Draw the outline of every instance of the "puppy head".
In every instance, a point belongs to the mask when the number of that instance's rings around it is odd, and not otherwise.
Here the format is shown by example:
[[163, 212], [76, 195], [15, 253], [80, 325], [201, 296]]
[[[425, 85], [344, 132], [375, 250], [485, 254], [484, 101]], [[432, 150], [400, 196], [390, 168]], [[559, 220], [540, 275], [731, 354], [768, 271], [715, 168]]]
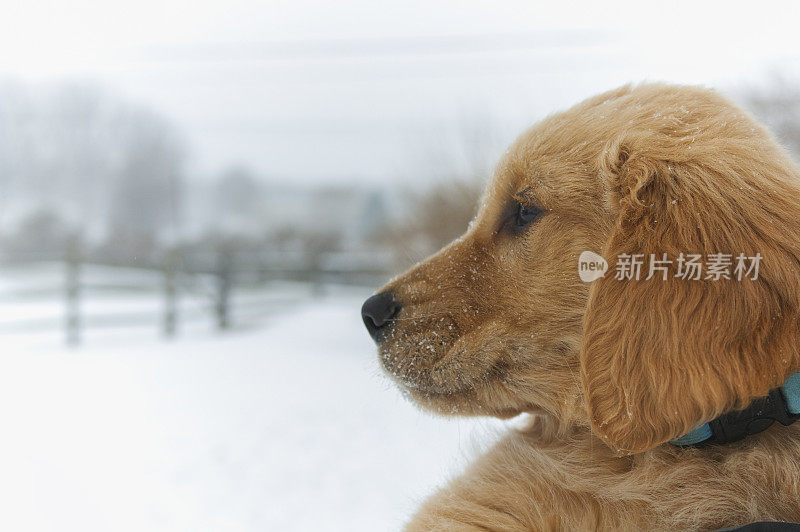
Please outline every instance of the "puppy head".
[[[464, 236], [382, 289], [401, 308], [379, 340], [379, 357], [384, 368], [414, 401], [437, 412], [510, 416], [524, 411], [546, 413], [564, 422], [590, 424], [603, 441], [622, 452], [638, 452], [670, 440], [730, 408], [742, 406], [781, 383], [800, 363], [796, 339], [799, 329], [800, 263], [800, 180], [796, 169], [765, 131], [727, 100], [702, 89], [648, 85], [622, 88], [588, 100], [567, 111], [548, 118], [521, 136], [499, 164], [477, 217]], [[618, 281], [613, 269], [619, 255], [721, 254], [762, 256], [758, 279], [686, 279], [676, 276], [674, 264], [665, 275]], [[612, 265], [606, 275], [590, 284], [580, 281], [577, 258], [586, 250], [603, 255]]]

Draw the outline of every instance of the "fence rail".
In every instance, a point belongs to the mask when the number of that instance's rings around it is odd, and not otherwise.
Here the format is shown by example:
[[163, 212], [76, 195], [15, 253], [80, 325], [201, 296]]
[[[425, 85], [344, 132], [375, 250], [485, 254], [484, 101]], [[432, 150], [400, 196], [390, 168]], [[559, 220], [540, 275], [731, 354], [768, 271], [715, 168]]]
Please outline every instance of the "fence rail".
[[[72, 250], [59, 262], [17, 263], [18, 270], [24, 272], [37, 267], [45, 271], [37, 277], [8, 280], [0, 285], [0, 304], [10, 308], [41, 304], [46, 306], [50, 313], [14, 316], [9, 320], [0, 319], [0, 334], [63, 329], [65, 342], [71, 346], [80, 345], [87, 329], [152, 325], [167, 339], [179, 334], [182, 324], [206, 319], [217, 330], [226, 330], [251, 317], [270, 315], [317, 296], [332, 284], [378, 286], [388, 273], [380, 264], [357, 263], [344, 265], [321, 255], [311, 262], [267, 262], [249, 257], [220, 255], [214, 261], [167, 255], [161, 268], [133, 268], [114, 265], [83, 262], [78, 251]], [[286, 282], [295, 288], [287, 291]]]

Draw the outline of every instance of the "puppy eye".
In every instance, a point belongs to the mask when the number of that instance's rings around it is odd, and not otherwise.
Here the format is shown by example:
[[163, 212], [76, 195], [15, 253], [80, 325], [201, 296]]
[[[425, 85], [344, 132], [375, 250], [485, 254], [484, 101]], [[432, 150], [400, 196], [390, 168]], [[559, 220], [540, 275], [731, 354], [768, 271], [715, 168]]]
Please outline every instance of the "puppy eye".
[[519, 229], [529, 225], [538, 218], [542, 211], [536, 207], [535, 207], [518, 203], [516, 211], [515, 224]]

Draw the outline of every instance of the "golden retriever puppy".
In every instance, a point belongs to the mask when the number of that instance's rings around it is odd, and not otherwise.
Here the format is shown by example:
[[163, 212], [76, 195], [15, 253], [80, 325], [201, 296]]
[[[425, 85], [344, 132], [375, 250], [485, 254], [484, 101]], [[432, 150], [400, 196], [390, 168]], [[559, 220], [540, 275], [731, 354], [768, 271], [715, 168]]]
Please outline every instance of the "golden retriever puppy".
[[[378, 344], [380, 364], [407, 396], [424, 409], [447, 414], [508, 417], [530, 412], [529, 428], [511, 431], [463, 474], [431, 497], [409, 523], [408, 530], [710, 530], [762, 520], [800, 521], [800, 424], [779, 424], [735, 442], [680, 446], [669, 443], [725, 413], [744, 408], [782, 385], [800, 366], [800, 172], [774, 138], [745, 112], [713, 91], [691, 87], [648, 84], [624, 87], [596, 96], [540, 122], [520, 137], [500, 161], [476, 219], [462, 237], [384, 287], [362, 308], [365, 324]], [[585, 250], [606, 258], [609, 270], [592, 282], [582, 282], [577, 263]], [[652, 258], [662, 267], [633, 278], [619, 266], [632, 257]], [[751, 259], [746, 277], [733, 266], [727, 275], [711, 275], [720, 253], [734, 265], [738, 256]], [[700, 255], [706, 267], [696, 278], [683, 276], [684, 258]], [[752, 260], [760, 256], [760, 268], [754, 273]]]

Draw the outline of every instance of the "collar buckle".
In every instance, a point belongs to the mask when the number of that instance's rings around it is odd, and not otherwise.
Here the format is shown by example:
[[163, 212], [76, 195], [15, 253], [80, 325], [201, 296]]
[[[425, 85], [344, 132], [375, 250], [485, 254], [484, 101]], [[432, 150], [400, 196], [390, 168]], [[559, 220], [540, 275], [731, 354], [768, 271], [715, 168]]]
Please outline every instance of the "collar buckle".
[[767, 429], [776, 421], [786, 426], [790, 425], [800, 418], [800, 414], [794, 414], [790, 412], [785, 398], [780, 388], [772, 389], [766, 397], [756, 399], [745, 409], [725, 414], [709, 422], [713, 436], [704, 443], [715, 444], [722, 444], [738, 441], [750, 435], [756, 434]]

